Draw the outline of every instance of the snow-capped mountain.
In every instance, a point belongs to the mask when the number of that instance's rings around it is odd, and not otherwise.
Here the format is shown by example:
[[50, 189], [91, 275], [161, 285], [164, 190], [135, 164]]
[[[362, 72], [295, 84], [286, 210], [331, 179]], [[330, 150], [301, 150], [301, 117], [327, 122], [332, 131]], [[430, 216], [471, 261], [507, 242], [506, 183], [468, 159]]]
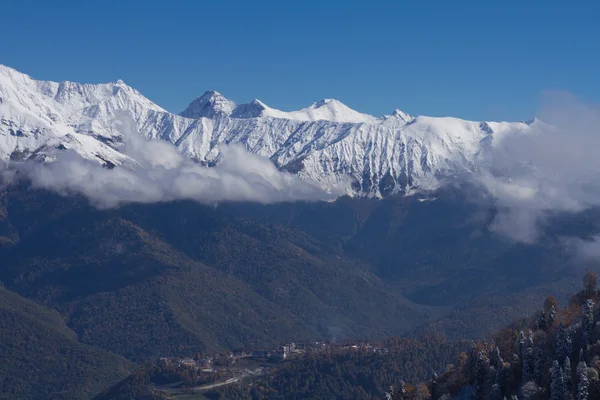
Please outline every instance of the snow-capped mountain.
[[196, 99], [179, 115], [168, 112], [122, 82], [95, 84], [39, 81], [8, 67], [0, 66], [0, 159], [24, 160], [28, 157], [51, 162], [62, 149], [71, 149], [85, 158], [107, 165], [135, 167], [136, 161], [127, 155], [122, 129], [118, 126], [118, 116], [126, 111], [135, 120], [135, 130], [146, 139], [164, 140], [176, 146], [181, 153], [205, 165], [218, 164], [220, 143], [240, 143], [247, 151], [269, 158], [280, 168], [327, 185], [333, 185], [351, 176], [355, 181], [351, 194], [383, 196], [393, 193], [435, 188], [443, 178], [471, 170], [489, 154], [489, 150], [507, 133], [525, 132], [531, 129], [528, 123], [475, 122], [452, 118], [413, 117], [399, 110], [380, 118], [354, 111], [337, 100], [325, 99], [299, 111], [286, 112], [272, 108], [257, 100], [247, 104], [237, 104], [213, 90]]
[[355, 111], [335, 99], [325, 99], [315, 103], [308, 107], [298, 111], [286, 112], [269, 107], [256, 98], [251, 103], [238, 105], [215, 91], [209, 91], [196, 99], [179, 115], [189, 118], [214, 118], [219, 117], [242, 118], [251, 118], [266, 117], [302, 121], [312, 121], [325, 120], [335, 122], [364, 123], [378, 121], [375, 117]]

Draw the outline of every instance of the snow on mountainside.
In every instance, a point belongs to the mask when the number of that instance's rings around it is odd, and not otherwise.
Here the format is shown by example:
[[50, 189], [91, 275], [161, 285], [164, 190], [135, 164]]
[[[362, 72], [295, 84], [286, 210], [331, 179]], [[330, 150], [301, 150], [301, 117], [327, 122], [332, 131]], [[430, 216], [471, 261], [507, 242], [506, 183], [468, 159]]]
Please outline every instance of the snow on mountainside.
[[215, 91], [208, 91], [203, 95], [194, 100], [180, 115], [189, 118], [199, 118], [203, 117], [210, 118], [220, 117], [243, 118], [248, 118], [267, 117], [285, 119], [300, 121], [309, 121], [326, 120], [336, 122], [342, 122], [357, 123], [379, 121], [375, 117], [355, 111], [335, 99], [325, 99], [318, 102], [314, 103], [309, 107], [298, 111], [286, 112], [269, 107], [256, 98], [251, 103], [238, 105], [234, 102], [225, 98], [219, 93]]
[[83, 157], [109, 166], [118, 165], [134, 167], [137, 162], [127, 155], [125, 141], [117, 124], [118, 117], [124, 110], [134, 118], [136, 130], [145, 138], [162, 140], [175, 144], [181, 153], [205, 165], [212, 165], [220, 160], [218, 146], [222, 143], [240, 143], [247, 151], [269, 158], [280, 168], [328, 185], [333, 185], [351, 176], [355, 181], [351, 194], [383, 196], [393, 193], [436, 188], [442, 178], [473, 170], [477, 164], [488, 157], [490, 148], [507, 133], [525, 132], [532, 128], [526, 123], [475, 122], [452, 118], [413, 117], [399, 110], [380, 118], [358, 113], [336, 100], [325, 99], [299, 111], [286, 112], [270, 108], [258, 100], [239, 105], [216, 92], [208, 92], [196, 99], [179, 115], [167, 112], [121, 81], [97, 85], [39, 81], [8, 67], [0, 66], [0, 160], [22, 160], [30, 158], [51, 162], [62, 149], [72, 149]]

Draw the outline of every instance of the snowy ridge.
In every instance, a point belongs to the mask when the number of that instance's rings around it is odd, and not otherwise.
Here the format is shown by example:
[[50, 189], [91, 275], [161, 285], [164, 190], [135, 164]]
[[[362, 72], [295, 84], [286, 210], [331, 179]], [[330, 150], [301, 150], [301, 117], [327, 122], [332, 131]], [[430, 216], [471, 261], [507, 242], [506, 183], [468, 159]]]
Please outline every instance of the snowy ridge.
[[120, 113], [126, 112], [134, 118], [136, 130], [145, 138], [163, 140], [175, 144], [181, 153], [205, 165], [213, 165], [219, 161], [219, 144], [224, 143], [240, 143], [247, 151], [269, 158], [280, 168], [331, 186], [350, 177], [356, 182], [348, 194], [382, 197], [393, 193], [404, 193], [437, 188], [443, 179], [472, 170], [489, 156], [490, 150], [505, 135], [528, 131], [537, 123], [475, 122], [452, 118], [413, 117], [399, 110], [380, 118], [357, 112], [336, 100], [326, 99], [301, 110], [288, 112], [273, 109], [258, 100], [245, 104], [237, 104], [213, 90], [196, 99], [179, 115], [168, 112], [122, 82], [92, 85], [69, 82], [60, 83], [35, 80], [9, 67], [0, 66], [0, 160], [25, 160], [29, 157], [50, 163], [64, 149], [75, 151], [83, 157], [105, 165], [134, 167], [137, 162], [124, 154], [125, 141], [116, 122]]
[[378, 118], [355, 111], [335, 99], [325, 99], [314, 103], [310, 106], [301, 110], [288, 112], [275, 109], [268, 106], [256, 98], [250, 103], [238, 105], [215, 91], [208, 91], [196, 99], [179, 115], [189, 118], [213, 118], [217, 117], [248, 118], [268, 117], [300, 121], [311, 121], [326, 120], [336, 122], [363, 123], [381, 121]]

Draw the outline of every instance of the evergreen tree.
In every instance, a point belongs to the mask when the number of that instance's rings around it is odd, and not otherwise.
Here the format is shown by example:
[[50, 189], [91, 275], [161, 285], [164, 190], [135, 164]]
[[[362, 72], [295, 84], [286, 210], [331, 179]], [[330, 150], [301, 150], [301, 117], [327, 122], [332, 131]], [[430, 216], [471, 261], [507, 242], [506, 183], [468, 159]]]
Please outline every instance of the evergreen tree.
[[536, 399], [540, 396], [541, 389], [535, 382], [531, 381], [530, 381], [526, 383], [521, 387], [521, 394], [520, 398], [525, 399], [532, 399], [530, 400]]
[[583, 316], [583, 327], [588, 339], [585, 345], [589, 344], [592, 338], [594, 330], [594, 309], [595, 305], [594, 300], [588, 299], [584, 307]]
[[475, 366], [474, 383], [474, 388], [476, 392], [480, 391], [485, 381], [485, 377], [486, 367], [489, 366], [489, 360], [484, 356], [483, 352], [479, 352], [476, 362]]
[[467, 368], [467, 372], [469, 377], [469, 380], [472, 384], [475, 380], [476, 370], [476, 365], [478, 358], [478, 353], [474, 343], [473, 342], [468, 358]]
[[565, 386], [565, 391], [567, 392], [571, 392], [572, 390], [572, 371], [571, 366], [570, 359], [567, 357], [564, 362], [563, 374]]
[[554, 360], [552, 364], [551, 375], [551, 400], [563, 400], [565, 391], [563, 372], [557, 360]]
[[434, 399], [438, 397], [438, 389], [437, 391], [438, 383], [438, 377], [437, 373], [434, 372], [431, 382], [431, 398]]
[[523, 353], [525, 346], [525, 338], [524, 331], [520, 330], [517, 335], [517, 337], [515, 345], [516, 353], [521, 360], [523, 359]]
[[579, 382], [577, 390], [577, 400], [588, 400], [589, 396], [589, 382], [586, 371], [587, 367], [584, 361], [581, 369], [578, 365], [579, 375]]
[[533, 332], [530, 330], [529, 329], [527, 337], [525, 341], [525, 346], [528, 348], [532, 348], [534, 344]]
[[503, 363], [503, 360], [500, 354], [500, 352], [498, 346], [494, 346], [490, 351], [489, 353], [489, 357], [490, 365], [497, 369], [498, 370], [500, 369]]
[[502, 399], [501, 388], [500, 390], [500, 385], [496, 384], [494, 384], [491, 388], [490, 394], [489, 397], [490, 400], [500, 400]]
[[405, 385], [404, 381], [400, 381], [399, 385], [395, 386], [391, 386], [388, 392], [385, 394], [386, 400], [404, 400], [406, 397], [406, 392]]
[[398, 389], [399, 393], [403, 396], [401, 397], [404, 398], [406, 393], [405, 384], [406, 383], [402, 380], [401, 379]]
[[536, 383], [540, 384], [542, 380], [544, 365], [544, 358], [542, 352], [538, 347], [534, 351], [534, 358], [533, 371], [534, 379]]
[[533, 379], [534, 371], [534, 352], [532, 347], [528, 347], [525, 351], [524, 357], [522, 362], [523, 366], [522, 380], [523, 384], [527, 383]]
[[561, 364], [566, 358], [570, 358], [572, 354], [573, 348], [572, 338], [568, 329], [565, 329], [561, 323], [558, 328], [556, 344], [556, 358]]
[[496, 370], [496, 372], [497, 370], [495, 383], [501, 384], [505, 378], [506, 372], [504, 365], [504, 362], [500, 362]]
[[553, 327], [555, 322], [556, 316], [556, 309], [555, 309], [554, 305], [552, 305], [548, 314], [548, 327], [551, 328]]

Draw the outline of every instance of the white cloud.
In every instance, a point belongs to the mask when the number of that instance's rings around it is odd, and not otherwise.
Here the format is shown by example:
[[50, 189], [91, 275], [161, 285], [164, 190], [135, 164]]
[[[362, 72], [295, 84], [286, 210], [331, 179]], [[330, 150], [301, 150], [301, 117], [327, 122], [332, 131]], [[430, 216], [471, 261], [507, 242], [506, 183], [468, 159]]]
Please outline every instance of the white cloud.
[[523, 242], [537, 241], [541, 233], [539, 227], [540, 222], [549, 215], [562, 212], [578, 212], [600, 204], [600, 113], [597, 107], [585, 104], [568, 94], [559, 92], [545, 93], [538, 121], [532, 125], [532, 131], [526, 134], [507, 135], [494, 147], [492, 168], [483, 167], [476, 179], [495, 199], [499, 210], [492, 227], [498, 232]]
[[53, 190], [65, 195], [76, 193], [83, 195], [100, 208], [113, 207], [126, 203], [145, 203], [187, 199], [208, 203], [228, 201], [247, 201], [263, 203], [298, 201], [332, 200], [344, 193], [346, 187], [340, 187], [332, 190], [321, 187], [318, 183], [300, 179], [293, 175], [279, 170], [267, 159], [248, 153], [238, 145], [221, 146], [221, 162], [213, 168], [204, 167], [184, 157], [169, 143], [158, 141], [147, 141], [132, 130], [134, 125], [128, 116], [120, 116], [120, 126], [124, 135], [125, 147], [124, 152], [140, 164], [135, 168], [116, 167], [109, 169], [83, 159], [73, 152], [63, 151], [57, 160], [49, 164], [27, 162], [19, 167], [31, 180], [34, 187]]

